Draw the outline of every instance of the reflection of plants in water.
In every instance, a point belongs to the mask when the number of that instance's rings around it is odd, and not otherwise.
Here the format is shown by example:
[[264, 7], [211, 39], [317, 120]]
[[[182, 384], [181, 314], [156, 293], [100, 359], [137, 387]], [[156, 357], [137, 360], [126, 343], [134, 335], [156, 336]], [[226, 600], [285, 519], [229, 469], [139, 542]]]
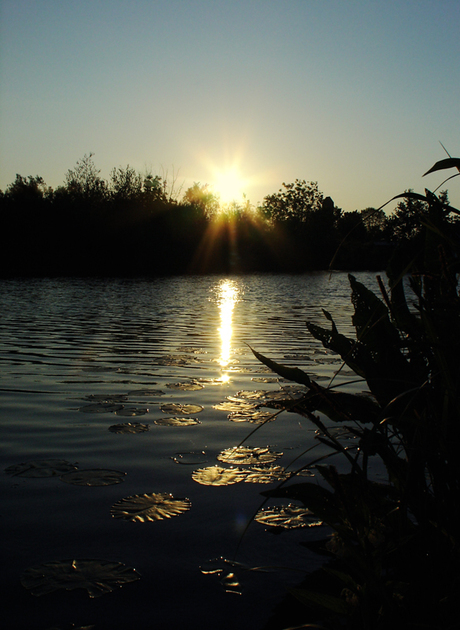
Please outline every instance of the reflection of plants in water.
[[[364, 396], [322, 386], [302, 370], [280, 365], [254, 351], [255, 356], [276, 373], [307, 388], [305, 396], [290, 405], [290, 409], [308, 418], [317, 427], [317, 440], [334, 456], [342, 457], [349, 472], [341, 472], [334, 466], [311, 462], [321, 482], [281, 483], [277, 489], [264, 492], [265, 496], [299, 501], [336, 533], [326, 546], [332, 560], [325, 593], [305, 588], [296, 589], [296, 596], [310, 606], [322, 606], [349, 628], [449, 628], [457, 625], [457, 595], [460, 585], [460, 473], [458, 465], [460, 398], [460, 300], [456, 275], [460, 251], [458, 244], [458, 211], [441, 198], [426, 190], [425, 196], [410, 192], [397, 196], [422, 202], [418, 233], [411, 252], [396, 250], [387, 270], [389, 291], [379, 277], [380, 298], [349, 275], [357, 339], [349, 339], [339, 332], [330, 313], [324, 311], [329, 328], [307, 323], [308, 331], [327, 348], [340, 355], [345, 365], [366, 381], [370, 395]], [[455, 166], [460, 172], [460, 160], [452, 158], [438, 163], [429, 172]], [[376, 465], [384, 472], [378, 483], [371, 475]], [[329, 427], [331, 422], [345, 429], [345, 438]], [[350, 447], [350, 435], [358, 445]], [[409, 273], [409, 286], [403, 280]]]
[[34, 595], [39, 596], [61, 589], [69, 590], [82, 589], [86, 590], [90, 598], [95, 598], [110, 592], [124, 584], [139, 580], [140, 576], [135, 569], [118, 562], [92, 559], [75, 559], [49, 562], [26, 569], [21, 576], [21, 584]]

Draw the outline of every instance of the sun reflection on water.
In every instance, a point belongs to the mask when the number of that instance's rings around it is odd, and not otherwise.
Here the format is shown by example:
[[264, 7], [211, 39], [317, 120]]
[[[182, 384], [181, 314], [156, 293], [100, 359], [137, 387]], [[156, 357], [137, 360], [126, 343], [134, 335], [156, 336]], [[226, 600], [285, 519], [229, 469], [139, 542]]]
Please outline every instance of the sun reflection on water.
[[231, 341], [233, 332], [232, 323], [234, 306], [237, 301], [239, 291], [236, 283], [231, 280], [223, 280], [217, 288], [218, 300], [220, 315], [220, 326], [218, 330], [221, 341], [221, 352], [219, 362], [223, 373], [221, 379], [225, 382], [229, 380], [228, 370], [231, 363]]

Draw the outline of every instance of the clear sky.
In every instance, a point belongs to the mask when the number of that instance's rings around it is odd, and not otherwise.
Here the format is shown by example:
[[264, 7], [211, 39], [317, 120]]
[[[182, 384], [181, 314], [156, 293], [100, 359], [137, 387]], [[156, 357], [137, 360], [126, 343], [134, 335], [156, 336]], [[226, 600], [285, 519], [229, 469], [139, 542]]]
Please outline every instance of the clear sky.
[[[4, 188], [19, 175], [40, 175], [52, 187], [62, 184], [67, 170], [91, 151], [104, 179], [113, 167], [130, 165], [142, 172], [167, 173], [183, 191], [195, 181], [219, 186], [218, 175], [233, 169], [240, 173], [240, 186], [254, 205], [295, 178], [318, 182], [319, 189], [345, 211], [380, 205], [409, 187], [422, 193], [425, 186], [433, 189], [444, 179], [440, 173], [420, 177], [436, 161], [446, 157], [439, 140], [453, 156], [460, 157], [460, 0], [89, 0], [0, 0], [0, 188]], [[448, 183], [451, 202], [460, 207], [460, 177]]]

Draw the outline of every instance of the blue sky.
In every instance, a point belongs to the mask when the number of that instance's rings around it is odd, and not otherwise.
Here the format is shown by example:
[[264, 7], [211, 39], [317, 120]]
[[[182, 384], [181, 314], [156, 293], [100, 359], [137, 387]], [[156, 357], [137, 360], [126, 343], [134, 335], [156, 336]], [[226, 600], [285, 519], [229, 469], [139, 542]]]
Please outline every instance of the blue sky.
[[[420, 177], [436, 161], [445, 157], [440, 140], [454, 156], [460, 156], [460, 2], [456, 0], [181, 0], [0, 0], [0, 188], [4, 188], [19, 175], [41, 175], [50, 186], [62, 185], [67, 170], [90, 151], [103, 177], [108, 179], [111, 168], [129, 164], [138, 170], [167, 175], [183, 191], [195, 181], [218, 186], [218, 174], [232, 168], [239, 172], [243, 190], [254, 205], [295, 178], [317, 181], [321, 191], [346, 211], [379, 205], [408, 188], [423, 192], [424, 186], [434, 189], [443, 179], [441, 173]], [[448, 183], [451, 202], [460, 207], [460, 177]]]

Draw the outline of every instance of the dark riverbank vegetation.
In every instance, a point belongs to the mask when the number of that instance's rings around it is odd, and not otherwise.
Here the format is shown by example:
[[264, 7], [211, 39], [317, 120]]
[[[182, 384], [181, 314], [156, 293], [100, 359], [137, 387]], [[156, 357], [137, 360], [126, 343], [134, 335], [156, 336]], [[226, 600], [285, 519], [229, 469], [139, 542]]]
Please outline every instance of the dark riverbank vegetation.
[[[63, 185], [52, 190], [41, 177], [17, 175], [15, 181], [0, 193], [0, 224], [3, 237], [0, 275], [4, 276], [151, 276], [184, 273], [275, 272], [299, 272], [329, 268], [332, 258], [335, 269], [378, 270], [385, 268], [395, 246], [402, 243], [410, 250], [420, 237], [420, 223], [414, 219], [424, 217], [429, 211], [429, 203], [421, 197], [402, 197], [395, 212], [388, 216], [382, 209], [367, 208], [360, 211], [344, 212], [319, 190], [317, 183], [298, 179], [265, 198], [257, 208], [248, 201], [223, 204], [208, 185], [196, 183], [184, 192], [166, 177], [150, 174], [142, 175], [129, 166], [113, 168], [107, 181], [102, 178], [91, 153], [79, 160], [74, 168], [67, 171]], [[458, 216], [452, 216], [445, 227], [454, 235], [458, 230]], [[447, 194], [443, 193], [440, 198], [447, 203]]]
[[[380, 295], [374, 293], [350, 275], [356, 339], [348, 338], [337, 329], [332, 314], [325, 311], [326, 327], [306, 323], [311, 335], [337, 354], [363, 384], [364, 393], [351, 393], [332, 384], [325, 388], [300, 369], [283, 366], [255, 352], [256, 356], [279, 375], [306, 387], [306, 395], [286, 408], [310, 419], [317, 431], [318, 444], [328, 452], [304, 467], [314, 473], [318, 481], [305, 481], [296, 476], [263, 496], [299, 502], [331, 528], [333, 534], [315, 546], [330, 558], [327, 565], [295, 590], [291, 602], [280, 610], [280, 619], [269, 628], [295, 627], [384, 629], [388, 628], [431, 629], [458, 628], [458, 594], [460, 587], [460, 475], [458, 461], [460, 398], [460, 301], [458, 289], [460, 242], [452, 232], [452, 218], [460, 216], [460, 211], [448, 205], [446, 198], [425, 190], [425, 194], [403, 193], [406, 225], [401, 228], [409, 243], [398, 243], [389, 262], [386, 281], [378, 276]], [[429, 172], [451, 167], [460, 171], [460, 159], [451, 158], [437, 163]], [[295, 599], [304, 606], [291, 618]]]

